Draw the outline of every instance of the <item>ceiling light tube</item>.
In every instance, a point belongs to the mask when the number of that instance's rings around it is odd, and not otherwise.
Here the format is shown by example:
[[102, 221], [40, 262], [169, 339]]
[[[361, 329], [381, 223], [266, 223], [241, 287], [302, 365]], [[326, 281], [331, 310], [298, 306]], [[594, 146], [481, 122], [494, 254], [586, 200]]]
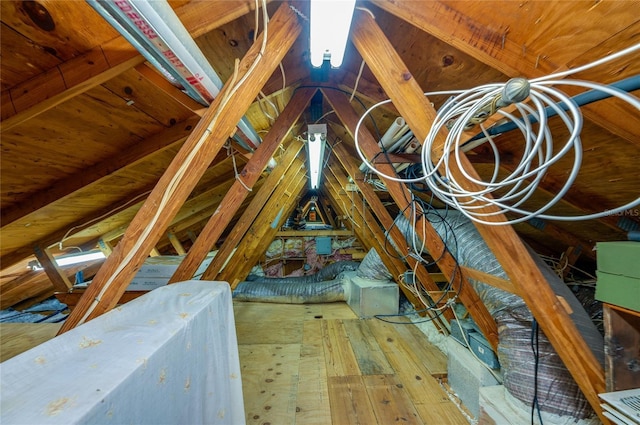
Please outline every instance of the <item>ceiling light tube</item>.
[[94, 251], [78, 254], [58, 257], [55, 260], [58, 266], [64, 266], [77, 264], [106, 258], [103, 252], [99, 251]]
[[310, 184], [311, 189], [318, 189], [321, 177], [324, 148], [326, 141], [326, 124], [314, 124], [308, 126], [308, 156], [309, 162]]
[[330, 59], [331, 66], [337, 68], [342, 64], [347, 41], [355, 5], [355, 0], [312, 0], [310, 6], [310, 42], [311, 62], [314, 67], [320, 67], [325, 59]]

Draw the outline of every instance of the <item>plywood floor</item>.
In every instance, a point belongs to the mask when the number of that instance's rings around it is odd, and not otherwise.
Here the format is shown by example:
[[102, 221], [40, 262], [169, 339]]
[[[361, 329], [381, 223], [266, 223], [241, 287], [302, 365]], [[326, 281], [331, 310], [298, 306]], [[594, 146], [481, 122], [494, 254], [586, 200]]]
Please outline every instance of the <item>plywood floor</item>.
[[62, 323], [0, 323], [0, 362], [7, 360], [54, 337], [62, 325]]
[[430, 345], [422, 333], [413, 325], [393, 325], [374, 319], [359, 320], [345, 303], [294, 305], [236, 302], [234, 307], [242, 373], [245, 410], [248, 424], [275, 425], [296, 424], [300, 425], [409, 424], [469, 424], [460, 410], [449, 398], [438, 379], [446, 375], [446, 358], [437, 348]]

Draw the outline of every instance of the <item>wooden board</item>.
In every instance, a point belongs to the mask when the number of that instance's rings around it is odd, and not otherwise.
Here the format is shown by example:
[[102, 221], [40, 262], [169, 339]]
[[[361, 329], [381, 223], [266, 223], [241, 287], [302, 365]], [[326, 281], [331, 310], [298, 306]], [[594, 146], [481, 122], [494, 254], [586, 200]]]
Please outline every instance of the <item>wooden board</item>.
[[300, 355], [298, 389], [296, 408], [295, 422], [307, 425], [331, 425], [331, 419], [326, 368], [324, 357], [320, 319], [309, 319], [304, 321], [303, 334], [303, 341]]
[[[467, 425], [467, 421], [457, 405], [451, 401], [442, 385], [433, 377], [425, 365], [432, 363], [439, 350], [418, 334], [412, 334], [413, 325], [390, 325], [374, 319], [358, 320], [346, 303], [298, 305], [240, 302], [234, 302], [241, 359], [242, 374], [248, 424], [302, 424], [306, 425], [347, 424], [386, 425], [390, 423], [438, 424]], [[272, 334], [279, 335], [279, 342], [275, 344], [266, 342], [273, 340]], [[295, 324], [302, 326], [282, 333], [281, 329], [293, 329]], [[386, 373], [363, 375], [379, 370]], [[416, 349], [417, 353], [408, 353], [409, 349]], [[260, 328], [253, 326], [261, 322]]]
[[331, 410], [332, 422], [338, 424], [373, 424], [378, 423], [374, 414], [373, 409], [364, 385], [363, 377], [359, 376], [334, 376], [329, 378], [329, 395], [331, 406]]
[[248, 345], [240, 344], [239, 349], [246, 420], [246, 424], [294, 424], [296, 407], [295, 402], [297, 387], [300, 353], [301, 344], [260, 344]]
[[1, 342], [0, 349], [0, 363], [47, 341], [55, 336], [61, 326], [61, 323], [2, 323], [0, 326], [0, 338]]
[[363, 375], [376, 375], [393, 374], [393, 371], [365, 320], [355, 320], [344, 320], [343, 324], [353, 350], [360, 369]]
[[244, 322], [236, 323], [236, 328], [238, 333], [244, 335], [241, 344], [253, 344], [298, 343], [302, 343], [302, 322], [284, 321], [267, 321], [262, 320], [252, 323]]
[[385, 424], [397, 423], [408, 424], [423, 424], [416, 410], [408, 397], [407, 393], [402, 391], [403, 385], [394, 375], [374, 375], [362, 377], [378, 423]]
[[361, 373], [354, 353], [348, 337], [343, 326], [342, 320], [322, 321], [322, 330], [323, 344], [328, 377], [337, 376], [361, 375]]

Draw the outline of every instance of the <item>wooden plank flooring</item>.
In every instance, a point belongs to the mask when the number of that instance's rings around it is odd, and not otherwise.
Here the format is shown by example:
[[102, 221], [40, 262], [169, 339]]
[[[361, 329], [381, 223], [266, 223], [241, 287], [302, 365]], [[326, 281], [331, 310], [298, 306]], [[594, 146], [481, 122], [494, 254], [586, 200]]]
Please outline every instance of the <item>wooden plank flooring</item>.
[[0, 362], [7, 360], [54, 337], [62, 325], [61, 323], [0, 323]]
[[244, 398], [247, 424], [274, 425], [296, 424], [301, 425], [366, 425], [399, 423], [408, 424], [439, 424], [465, 425], [469, 422], [448, 396], [436, 378], [446, 376], [446, 358], [436, 347], [432, 346], [415, 326], [390, 324], [374, 319], [359, 320], [345, 303], [294, 305], [235, 302], [234, 307], [242, 373]]

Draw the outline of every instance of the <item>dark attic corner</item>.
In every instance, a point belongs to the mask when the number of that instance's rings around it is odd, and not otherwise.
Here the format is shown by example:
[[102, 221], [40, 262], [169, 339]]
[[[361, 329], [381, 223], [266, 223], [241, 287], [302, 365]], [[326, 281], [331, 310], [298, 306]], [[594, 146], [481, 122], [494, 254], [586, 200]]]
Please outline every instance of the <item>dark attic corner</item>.
[[0, 160], [0, 423], [5, 424], [393, 424], [640, 424], [640, 120], [639, 1], [470, 1], [314, 0], [308, 1], [164, 0], [8, 1], [0, 2], [1, 83]]

